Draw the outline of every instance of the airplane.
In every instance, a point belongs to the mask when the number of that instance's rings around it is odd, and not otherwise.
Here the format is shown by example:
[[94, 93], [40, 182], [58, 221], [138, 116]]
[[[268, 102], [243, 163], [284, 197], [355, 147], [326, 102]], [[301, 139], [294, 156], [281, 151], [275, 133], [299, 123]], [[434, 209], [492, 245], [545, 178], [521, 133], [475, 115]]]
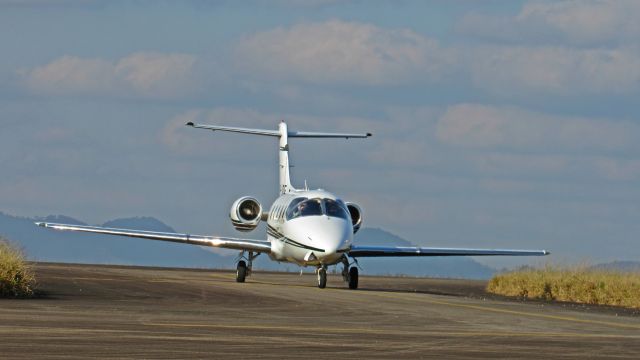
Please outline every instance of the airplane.
[[325, 288], [327, 283], [327, 267], [342, 264], [342, 277], [350, 289], [357, 289], [359, 276], [357, 258], [373, 257], [456, 256], [542, 256], [550, 254], [545, 250], [483, 249], [463, 248], [372, 246], [354, 244], [353, 239], [363, 223], [363, 211], [356, 203], [346, 202], [331, 192], [321, 189], [311, 190], [306, 186], [302, 189], [295, 189], [291, 183], [289, 157], [289, 138], [347, 138], [364, 139], [370, 137], [372, 133], [333, 133], [290, 131], [283, 120], [277, 130], [271, 130], [187, 123], [192, 128], [274, 137], [279, 138], [279, 196], [266, 212], [256, 197], [244, 196], [232, 203], [229, 216], [234, 228], [242, 233], [255, 230], [261, 222], [266, 222], [266, 240], [134, 230], [40, 222], [35, 225], [56, 230], [86, 232], [173, 242], [212, 247], [240, 250], [236, 271], [236, 282], [243, 283], [252, 272], [252, 263], [260, 254], [267, 254], [273, 261], [293, 263], [303, 267], [311, 266], [316, 268], [318, 288]]

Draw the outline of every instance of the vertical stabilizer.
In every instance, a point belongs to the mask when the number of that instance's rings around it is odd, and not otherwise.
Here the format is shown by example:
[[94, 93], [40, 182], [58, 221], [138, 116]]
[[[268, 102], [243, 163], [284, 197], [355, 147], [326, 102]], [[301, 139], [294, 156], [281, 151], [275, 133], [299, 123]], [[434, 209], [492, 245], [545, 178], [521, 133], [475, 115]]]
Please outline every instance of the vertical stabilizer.
[[279, 146], [279, 174], [280, 194], [284, 194], [296, 190], [291, 186], [290, 173], [289, 155], [288, 134], [288, 130], [287, 125], [283, 120], [279, 125], [279, 133], [280, 137]]

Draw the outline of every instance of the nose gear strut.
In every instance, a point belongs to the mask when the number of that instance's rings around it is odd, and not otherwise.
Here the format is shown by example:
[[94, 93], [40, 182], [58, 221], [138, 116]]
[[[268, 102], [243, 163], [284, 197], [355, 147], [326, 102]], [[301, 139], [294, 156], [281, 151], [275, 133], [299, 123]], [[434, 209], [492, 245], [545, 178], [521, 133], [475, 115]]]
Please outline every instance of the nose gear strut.
[[323, 265], [317, 269], [317, 273], [318, 287], [322, 289], [326, 287], [327, 277], [327, 269], [326, 265]]

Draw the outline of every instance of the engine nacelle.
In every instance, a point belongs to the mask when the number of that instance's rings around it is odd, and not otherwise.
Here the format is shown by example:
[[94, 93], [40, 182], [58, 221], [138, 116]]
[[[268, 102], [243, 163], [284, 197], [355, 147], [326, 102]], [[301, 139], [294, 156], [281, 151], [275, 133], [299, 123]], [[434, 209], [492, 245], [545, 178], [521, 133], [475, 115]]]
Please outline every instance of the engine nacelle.
[[354, 235], [360, 228], [362, 223], [362, 211], [360, 207], [356, 204], [354, 203], [346, 203], [346, 205], [349, 211], [353, 227], [353, 231]]
[[248, 232], [254, 230], [258, 225], [261, 220], [262, 214], [262, 208], [260, 203], [254, 198], [248, 196], [240, 198], [234, 202], [230, 210], [230, 218], [232, 223], [236, 230], [244, 232]]

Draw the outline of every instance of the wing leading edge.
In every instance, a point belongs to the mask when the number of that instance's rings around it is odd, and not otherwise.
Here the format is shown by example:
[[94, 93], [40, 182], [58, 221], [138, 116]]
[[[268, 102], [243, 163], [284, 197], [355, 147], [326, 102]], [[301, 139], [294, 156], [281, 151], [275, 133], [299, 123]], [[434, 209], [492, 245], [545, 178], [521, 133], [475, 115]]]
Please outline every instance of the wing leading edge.
[[264, 253], [270, 253], [271, 249], [271, 245], [269, 241], [232, 238], [226, 237], [209, 236], [185, 234], [134, 230], [87, 226], [72, 225], [41, 222], [37, 222], [36, 225], [43, 227], [61, 231], [72, 231], [94, 233], [147, 239], [189, 244], [203, 246], [215, 247], [240, 250], [254, 251]]
[[396, 257], [419, 256], [511, 256], [543, 256], [551, 253], [544, 250], [523, 250], [501, 249], [482, 249], [460, 248], [439, 248], [417, 247], [392, 247], [370, 246], [352, 246], [351, 250], [347, 253], [351, 257]]

